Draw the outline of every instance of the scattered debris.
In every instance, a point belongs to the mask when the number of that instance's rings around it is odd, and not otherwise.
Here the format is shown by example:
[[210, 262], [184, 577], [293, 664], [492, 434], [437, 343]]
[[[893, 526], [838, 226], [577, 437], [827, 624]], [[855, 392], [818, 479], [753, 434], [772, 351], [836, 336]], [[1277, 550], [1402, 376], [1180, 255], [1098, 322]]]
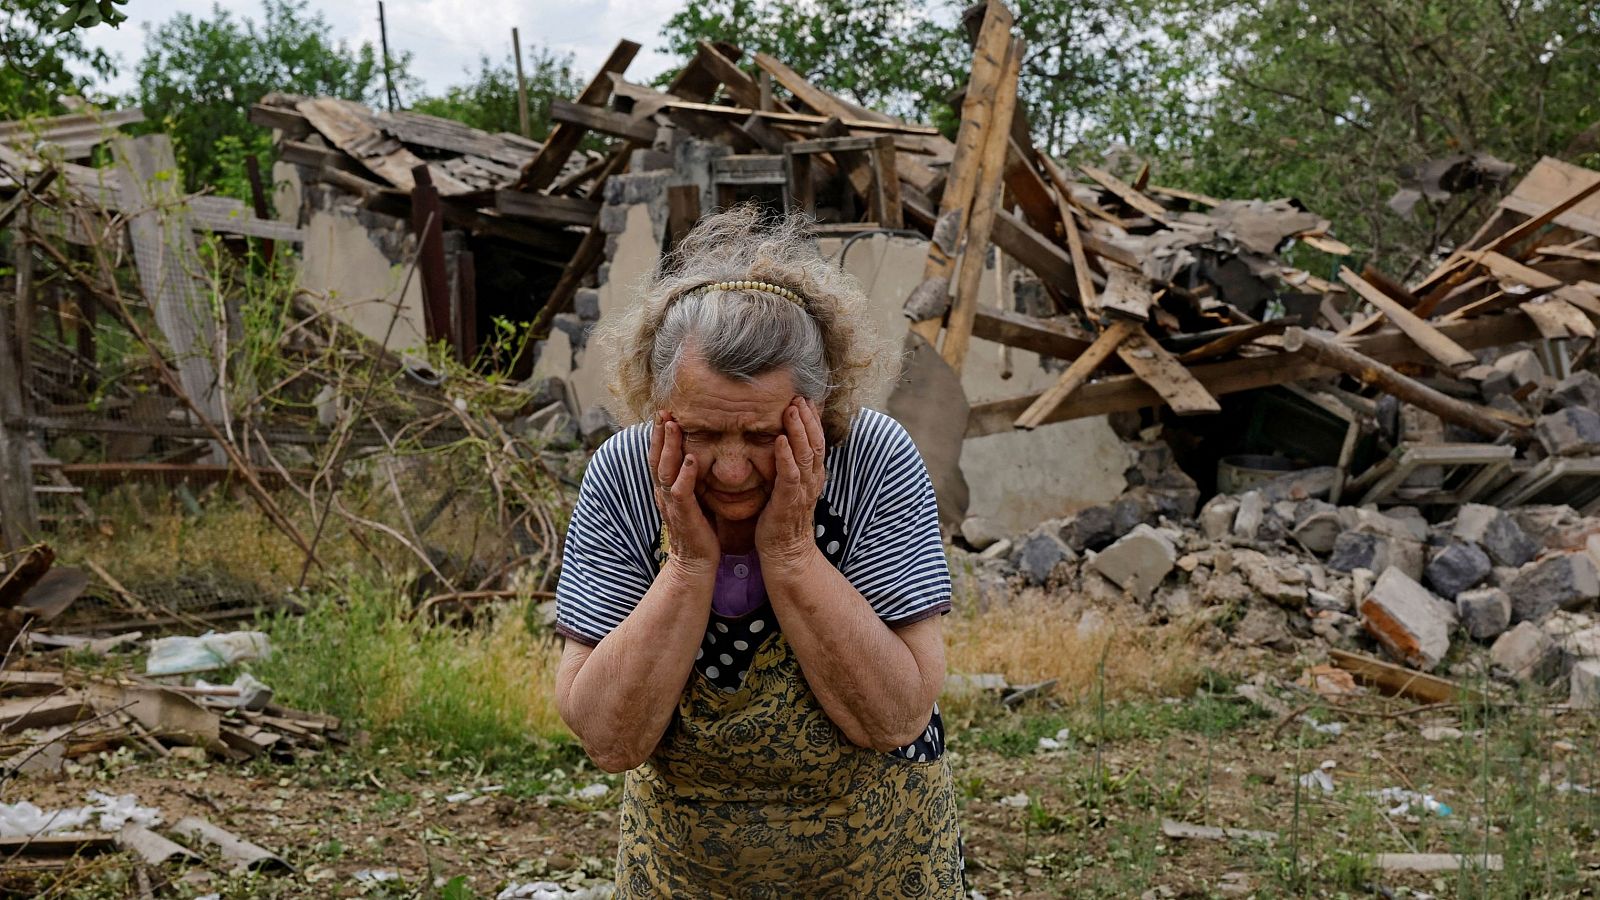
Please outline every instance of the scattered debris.
[[165, 637], [151, 641], [145, 674], [152, 676], [172, 675], [207, 671], [222, 668], [246, 661], [267, 658], [270, 654], [269, 638], [263, 632], [242, 632], [224, 633], [209, 632], [198, 637], [181, 636]]
[[1214, 840], [1242, 840], [1271, 844], [1279, 838], [1277, 832], [1198, 825], [1163, 818], [1161, 826], [1163, 835], [1170, 838], [1182, 840], [1191, 839]]
[[1487, 871], [1502, 871], [1504, 867], [1503, 857], [1499, 853], [1480, 856], [1469, 856], [1457, 854], [1405, 853], [1381, 853], [1374, 856], [1373, 865], [1381, 871], [1437, 873], [1479, 869]]

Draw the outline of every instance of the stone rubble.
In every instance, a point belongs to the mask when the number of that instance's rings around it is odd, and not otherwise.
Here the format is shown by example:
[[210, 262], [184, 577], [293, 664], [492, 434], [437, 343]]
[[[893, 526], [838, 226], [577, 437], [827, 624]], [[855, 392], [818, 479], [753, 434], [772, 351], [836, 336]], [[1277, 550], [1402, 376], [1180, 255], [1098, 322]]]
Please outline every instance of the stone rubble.
[[[1202, 638], [1292, 653], [1316, 643], [1388, 656], [1405, 665], [1442, 674], [1484, 672], [1507, 682], [1564, 683], [1576, 705], [1600, 706], [1600, 517], [1585, 517], [1562, 505], [1506, 509], [1466, 503], [1447, 519], [1430, 523], [1417, 509], [1338, 506], [1313, 498], [1322, 476], [1301, 474], [1255, 486], [1241, 496], [1218, 495], [1205, 502], [1170, 469], [1153, 472], [1117, 501], [1043, 523], [1026, 535], [1003, 537], [980, 521], [963, 526], [956, 554], [983, 604], [1008, 595], [1006, 584], [1072, 599], [1080, 607], [1135, 606], [1155, 623], [1188, 620], [1209, 623]], [[1557, 389], [1564, 403], [1585, 399], [1600, 383], [1583, 377]], [[1498, 371], [1514, 384], [1523, 374], [1515, 361]], [[1142, 459], [1161, 459], [1161, 453], [1145, 449]]]

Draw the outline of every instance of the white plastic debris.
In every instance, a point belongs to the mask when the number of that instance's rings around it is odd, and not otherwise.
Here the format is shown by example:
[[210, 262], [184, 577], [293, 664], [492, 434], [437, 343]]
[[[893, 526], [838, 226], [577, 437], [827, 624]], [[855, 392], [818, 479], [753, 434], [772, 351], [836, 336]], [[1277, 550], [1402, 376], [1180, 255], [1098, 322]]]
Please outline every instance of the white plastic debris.
[[609, 900], [614, 894], [614, 887], [609, 885], [590, 888], [567, 888], [552, 882], [534, 882], [532, 883], [512, 883], [496, 895], [496, 900]]
[[362, 869], [354, 872], [351, 877], [360, 884], [369, 885], [399, 880], [400, 876], [397, 871], [385, 869]]
[[1554, 788], [1558, 793], [1577, 793], [1587, 795], [1591, 795], [1595, 793], [1595, 789], [1585, 785], [1573, 783], [1569, 781], [1565, 781], [1555, 785]]
[[1000, 805], [1012, 808], [1026, 808], [1032, 800], [1026, 792], [1020, 792], [1016, 794], [1002, 798], [998, 802]]
[[225, 633], [208, 632], [198, 637], [176, 636], [153, 640], [145, 674], [166, 675], [212, 670], [244, 661], [267, 658], [270, 654], [269, 636], [259, 631], [240, 631]]
[[197, 679], [195, 685], [198, 690], [226, 688], [237, 691], [237, 696], [220, 695], [214, 698], [242, 709], [256, 711], [264, 709], [273, 699], [273, 689], [248, 673], [242, 673], [229, 685], [212, 684], [202, 679]]
[[1060, 741], [1050, 737], [1040, 737], [1038, 741], [1037, 749], [1041, 751], [1054, 751], [1062, 749], [1063, 745]]
[[467, 790], [445, 795], [444, 800], [448, 803], [460, 803], [472, 799], [475, 795], [473, 791]]
[[1395, 804], [1386, 811], [1389, 816], [1399, 816], [1408, 814], [1414, 805], [1428, 812], [1441, 816], [1450, 816], [1453, 811], [1451, 807], [1440, 802], [1430, 794], [1423, 794], [1413, 790], [1399, 787], [1389, 787], [1367, 793], [1387, 804]]
[[592, 783], [573, 792], [577, 799], [585, 801], [592, 801], [600, 799], [607, 795], [610, 789], [608, 786], [602, 783]]
[[1300, 776], [1299, 781], [1300, 785], [1308, 789], [1315, 787], [1320, 789], [1324, 794], [1330, 794], [1334, 792], [1335, 786], [1329, 771], [1337, 766], [1334, 760], [1324, 760], [1318, 768]]
[[161, 821], [161, 813], [157, 809], [139, 806], [133, 794], [113, 796], [96, 791], [86, 794], [90, 804], [82, 807], [51, 810], [44, 810], [24, 800], [16, 804], [0, 804], [0, 837], [24, 837], [82, 830], [92, 822], [102, 831], [118, 831], [129, 822], [148, 827]]

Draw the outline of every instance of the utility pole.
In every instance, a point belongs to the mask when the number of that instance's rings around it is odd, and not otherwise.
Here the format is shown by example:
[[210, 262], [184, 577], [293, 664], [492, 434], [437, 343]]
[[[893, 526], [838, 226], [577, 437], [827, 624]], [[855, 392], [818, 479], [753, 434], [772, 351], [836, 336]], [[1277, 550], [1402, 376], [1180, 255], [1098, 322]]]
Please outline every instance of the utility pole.
[[526, 138], [531, 138], [531, 125], [526, 83], [523, 66], [521, 47], [518, 29], [513, 26], [512, 33], [518, 88], [518, 104], [521, 135]]
[[386, 89], [386, 99], [388, 112], [394, 112], [399, 104], [396, 90], [391, 76], [390, 53], [387, 38], [386, 20], [383, 1], [379, 0], [378, 5], [381, 45], [383, 57], [383, 67]]

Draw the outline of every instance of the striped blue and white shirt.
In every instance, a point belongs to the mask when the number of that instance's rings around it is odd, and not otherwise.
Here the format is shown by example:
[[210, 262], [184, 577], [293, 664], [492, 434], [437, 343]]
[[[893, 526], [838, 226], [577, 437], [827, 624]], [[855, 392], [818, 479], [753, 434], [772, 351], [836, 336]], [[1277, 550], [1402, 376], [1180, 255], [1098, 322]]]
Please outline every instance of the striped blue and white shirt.
[[[841, 535], [819, 534], [819, 545], [888, 626], [903, 626], [950, 610], [951, 583], [939, 527], [935, 495], [923, 460], [902, 425], [883, 413], [864, 409], [857, 416], [845, 441], [827, 449], [827, 477], [819, 504], [830, 522], [841, 523]], [[597, 644], [629, 615], [653, 583], [658, 571], [656, 554], [662, 523], [653, 499], [648, 457], [651, 425], [641, 424], [623, 430], [602, 444], [589, 463], [568, 528], [557, 590], [557, 632], [589, 645]]]

